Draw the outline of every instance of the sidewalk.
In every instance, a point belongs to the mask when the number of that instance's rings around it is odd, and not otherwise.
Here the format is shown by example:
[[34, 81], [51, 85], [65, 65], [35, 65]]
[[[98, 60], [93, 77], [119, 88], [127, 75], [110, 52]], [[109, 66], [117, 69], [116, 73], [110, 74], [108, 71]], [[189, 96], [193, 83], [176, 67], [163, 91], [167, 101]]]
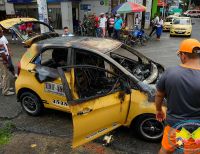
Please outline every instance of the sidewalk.
[[0, 149], [0, 154], [114, 154], [119, 152], [114, 152], [108, 148], [105, 147], [100, 144], [96, 143], [89, 143], [74, 149], [71, 148], [71, 141], [68, 139], [64, 137], [60, 137], [50, 136], [38, 134], [21, 132], [15, 132], [12, 136], [12, 137], [9, 143], [1, 148]]

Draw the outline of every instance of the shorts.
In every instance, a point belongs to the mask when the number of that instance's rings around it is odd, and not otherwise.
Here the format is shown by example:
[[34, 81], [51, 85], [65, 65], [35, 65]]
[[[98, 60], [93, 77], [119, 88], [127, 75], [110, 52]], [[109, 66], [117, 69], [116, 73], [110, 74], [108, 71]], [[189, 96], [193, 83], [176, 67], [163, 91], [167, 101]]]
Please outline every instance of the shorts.
[[180, 138], [176, 137], [176, 133], [180, 132], [180, 130], [177, 130], [173, 128], [168, 125], [167, 125], [164, 130], [162, 141], [162, 148], [167, 151], [172, 152], [176, 151], [178, 153], [183, 154], [181, 153], [188, 154], [200, 154], [200, 143], [196, 143], [194, 139], [190, 138], [189, 140], [183, 142]]

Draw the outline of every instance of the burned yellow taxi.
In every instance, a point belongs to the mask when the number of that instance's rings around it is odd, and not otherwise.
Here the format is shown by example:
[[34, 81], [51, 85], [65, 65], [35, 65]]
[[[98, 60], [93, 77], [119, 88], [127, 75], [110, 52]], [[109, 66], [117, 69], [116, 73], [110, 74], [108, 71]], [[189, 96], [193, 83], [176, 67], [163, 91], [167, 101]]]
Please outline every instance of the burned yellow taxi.
[[28, 47], [19, 64], [19, 75], [16, 81], [16, 88], [17, 98], [21, 103], [23, 109], [30, 115], [39, 115], [44, 107], [71, 113], [73, 118], [74, 134], [73, 147], [79, 146], [123, 125], [134, 129], [142, 138], [150, 140], [156, 140], [161, 138], [164, 125], [155, 119], [155, 114], [154, 97], [155, 89], [154, 85], [164, 71], [163, 67], [130, 47], [116, 40], [99, 38], [85, 37], [57, 37], [56, 33], [48, 26], [44, 25], [47, 32], [39, 34], [42, 27], [37, 25], [38, 22], [33, 22], [34, 27], [32, 33], [28, 34], [19, 30], [19, 23], [12, 27], [21, 37], [24, 41], [25, 46]]

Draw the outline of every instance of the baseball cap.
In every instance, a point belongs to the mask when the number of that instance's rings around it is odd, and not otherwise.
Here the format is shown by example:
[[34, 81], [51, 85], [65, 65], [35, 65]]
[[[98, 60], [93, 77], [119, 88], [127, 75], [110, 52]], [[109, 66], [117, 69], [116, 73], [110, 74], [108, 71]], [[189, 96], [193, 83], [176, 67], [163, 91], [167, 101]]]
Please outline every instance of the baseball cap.
[[117, 14], [114, 16], [119, 17], [120, 17], [120, 14]]
[[[182, 52], [193, 53], [193, 50], [195, 47], [200, 48], [200, 42], [198, 40], [194, 39], [185, 39], [187, 40], [183, 40], [180, 45], [179, 50], [176, 52], [178, 53]], [[200, 51], [199, 52], [200, 54]]]

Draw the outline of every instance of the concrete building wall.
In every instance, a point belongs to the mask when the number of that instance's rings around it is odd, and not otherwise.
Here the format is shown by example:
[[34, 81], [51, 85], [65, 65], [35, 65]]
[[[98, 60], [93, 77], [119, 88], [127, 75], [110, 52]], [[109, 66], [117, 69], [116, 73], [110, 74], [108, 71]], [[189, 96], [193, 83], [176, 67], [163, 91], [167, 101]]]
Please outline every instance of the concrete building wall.
[[15, 14], [14, 6], [13, 3], [7, 3], [7, 1], [5, 1], [5, 7], [6, 13], [7, 15], [14, 14]]
[[[102, 4], [101, 2], [103, 1], [97, 0], [82, 0], [80, 3], [80, 13], [79, 11], [80, 18], [79, 18], [82, 22], [84, 15], [85, 14], [92, 13], [96, 13], [96, 15], [98, 15], [103, 12], [104, 13], [109, 12], [110, 10], [110, 5], [111, 5], [109, 0], [108, 0], [106, 4], [105, 2], [102, 6], [101, 4]], [[88, 5], [87, 4], [90, 6], [88, 7], [92, 7], [88, 9], [90, 10], [83, 10], [82, 7], [84, 5]]]
[[68, 27], [71, 33], [72, 31], [73, 33], [73, 23], [72, 19], [73, 21], [72, 14], [72, 2], [61, 2], [61, 6], [62, 18], [62, 27], [68, 26]]

